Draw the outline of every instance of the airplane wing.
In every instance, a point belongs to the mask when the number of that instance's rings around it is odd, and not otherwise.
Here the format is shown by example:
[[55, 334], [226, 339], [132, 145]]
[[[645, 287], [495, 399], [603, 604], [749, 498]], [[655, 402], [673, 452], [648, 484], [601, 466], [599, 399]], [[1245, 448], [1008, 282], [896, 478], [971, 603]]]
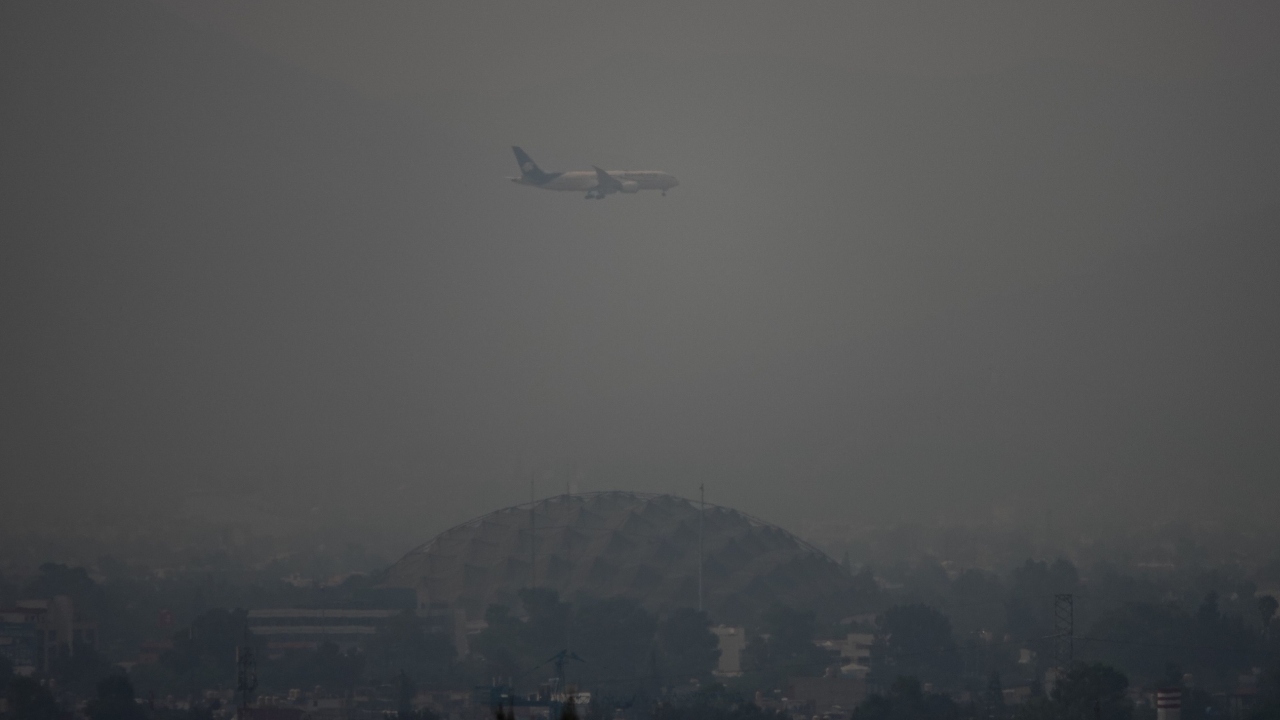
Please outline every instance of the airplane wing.
[[597, 185], [593, 190], [606, 194], [620, 191], [622, 188], [622, 183], [617, 179], [611, 176], [604, 170], [597, 166], [593, 166], [597, 176]]

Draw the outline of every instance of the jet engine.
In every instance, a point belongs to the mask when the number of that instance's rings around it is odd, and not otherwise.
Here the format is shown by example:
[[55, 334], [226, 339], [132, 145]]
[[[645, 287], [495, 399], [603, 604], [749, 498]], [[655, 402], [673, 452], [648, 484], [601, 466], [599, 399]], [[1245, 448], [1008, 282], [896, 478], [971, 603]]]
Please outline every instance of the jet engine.
[[619, 187], [620, 192], [627, 193], [637, 193], [640, 189], [639, 184], [635, 181], [628, 180], [620, 182]]

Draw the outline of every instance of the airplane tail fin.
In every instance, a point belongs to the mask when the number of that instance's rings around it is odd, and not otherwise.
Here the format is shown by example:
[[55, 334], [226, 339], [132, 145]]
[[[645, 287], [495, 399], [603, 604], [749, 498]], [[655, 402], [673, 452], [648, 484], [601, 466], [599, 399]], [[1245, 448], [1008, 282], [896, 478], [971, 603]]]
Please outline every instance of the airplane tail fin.
[[546, 175], [530, 157], [518, 146], [513, 146], [512, 148], [520, 168], [522, 175], [535, 181]]

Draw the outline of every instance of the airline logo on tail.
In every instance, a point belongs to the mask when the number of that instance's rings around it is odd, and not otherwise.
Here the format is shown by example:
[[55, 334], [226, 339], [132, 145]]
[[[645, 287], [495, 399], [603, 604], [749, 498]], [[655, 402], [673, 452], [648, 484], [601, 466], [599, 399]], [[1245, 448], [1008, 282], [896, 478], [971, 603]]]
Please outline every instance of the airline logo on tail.
[[630, 194], [645, 190], [659, 190], [663, 194], [680, 183], [675, 177], [666, 172], [647, 170], [604, 170], [593, 165], [592, 169], [549, 173], [543, 170], [518, 146], [512, 146], [522, 176], [509, 179], [513, 182], [552, 190], [585, 192], [586, 199], [602, 199], [609, 194], [620, 193]]
[[547, 173], [541, 170], [535, 162], [518, 146], [512, 146], [522, 174], [522, 178], [527, 184], [542, 185], [551, 181], [561, 173]]

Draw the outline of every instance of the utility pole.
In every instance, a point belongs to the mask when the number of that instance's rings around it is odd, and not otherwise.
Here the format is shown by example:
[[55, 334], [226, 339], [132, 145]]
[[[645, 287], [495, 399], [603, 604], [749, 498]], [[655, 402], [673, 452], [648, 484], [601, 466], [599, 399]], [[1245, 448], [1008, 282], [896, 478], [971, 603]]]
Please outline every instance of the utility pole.
[[704, 534], [705, 494], [705, 485], [700, 482], [699, 532], [698, 561], [698, 609], [700, 613], [704, 610], [703, 593]]

